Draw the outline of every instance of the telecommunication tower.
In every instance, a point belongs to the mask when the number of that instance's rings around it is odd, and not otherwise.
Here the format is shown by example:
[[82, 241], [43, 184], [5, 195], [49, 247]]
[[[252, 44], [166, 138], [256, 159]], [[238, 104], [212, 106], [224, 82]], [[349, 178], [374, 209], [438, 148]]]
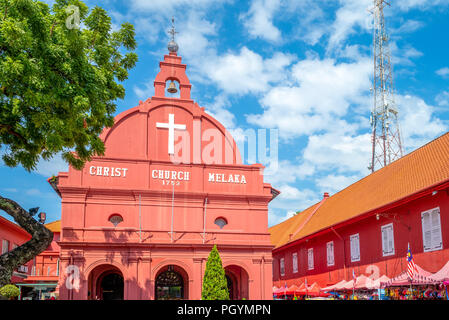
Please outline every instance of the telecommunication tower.
[[373, 55], [374, 63], [373, 86], [372, 90], [373, 94], [373, 106], [371, 114], [372, 140], [372, 153], [371, 162], [368, 168], [373, 172], [378, 169], [387, 165], [403, 156], [403, 151], [399, 127], [398, 116], [398, 111], [395, 104], [391, 63], [391, 59], [389, 47], [389, 38], [386, 30], [383, 9], [388, 3], [384, 0], [374, 0], [374, 7], [371, 11], [374, 17], [373, 34]]

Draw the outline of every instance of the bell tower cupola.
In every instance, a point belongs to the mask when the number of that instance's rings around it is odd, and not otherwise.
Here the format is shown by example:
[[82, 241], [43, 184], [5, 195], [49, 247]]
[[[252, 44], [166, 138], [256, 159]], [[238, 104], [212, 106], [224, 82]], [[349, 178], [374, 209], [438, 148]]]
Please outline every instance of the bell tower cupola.
[[[182, 58], [177, 55], [179, 47], [175, 40], [175, 35], [178, 33], [175, 28], [174, 23], [174, 18], [172, 18], [172, 26], [169, 32], [171, 38], [167, 46], [169, 53], [168, 55], [164, 55], [164, 61], [160, 61], [160, 71], [156, 77], [154, 82], [155, 92], [155, 97], [159, 98], [166, 97], [166, 90], [168, 93], [177, 93], [175, 82], [179, 85], [179, 90], [180, 92], [179, 99], [186, 100], [190, 100], [191, 85], [186, 73], [186, 65], [181, 63]], [[173, 99], [173, 97], [167, 97], [168, 98]]]

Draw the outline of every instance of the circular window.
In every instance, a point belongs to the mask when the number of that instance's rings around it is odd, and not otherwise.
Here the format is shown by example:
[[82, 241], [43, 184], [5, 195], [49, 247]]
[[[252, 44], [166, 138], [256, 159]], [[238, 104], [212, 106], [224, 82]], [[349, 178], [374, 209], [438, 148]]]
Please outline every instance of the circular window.
[[228, 224], [227, 220], [225, 218], [221, 217], [220, 217], [216, 219], [214, 223], [220, 227], [221, 230], [225, 225], [227, 225]]
[[115, 227], [120, 223], [124, 220], [123, 219], [121, 215], [117, 214], [113, 214], [109, 219], [109, 220], [114, 226]]

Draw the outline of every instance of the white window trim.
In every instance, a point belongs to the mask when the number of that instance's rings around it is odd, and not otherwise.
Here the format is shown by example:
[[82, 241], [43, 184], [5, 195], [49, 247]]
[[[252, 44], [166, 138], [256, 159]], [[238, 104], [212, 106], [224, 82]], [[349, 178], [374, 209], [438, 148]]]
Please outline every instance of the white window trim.
[[[382, 246], [382, 255], [383, 257], [395, 255], [395, 251], [394, 232], [394, 228], [393, 223], [391, 223], [381, 226], [381, 230]], [[386, 246], [389, 244], [384, 243], [383, 232], [383, 230], [389, 230], [387, 229], [391, 227], [392, 246], [392, 248], [391, 252], [386, 252]], [[389, 241], [389, 238], [386, 240]]]
[[[335, 248], [334, 241], [330, 241], [326, 243], [327, 262], [327, 265], [328, 267], [336, 265], [335, 264]], [[332, 244], [332, 259], [330, 262], [329, 257], [329, 244]]]
[[281, 258], [280, 261], [280, 274], [281, 276], [285, 276], [285, 262], [284, 258]]
[[293, 253], [292, 256], [292, 267], [293, 273], [298, 273], [298, 257], [297, 253]]
[[[422, 233], [423, 247], [423, 251], [425, 252], [429, 252], [441, 250], [443, 249], [442, 227], [441, 226], [441, 214], [440, 207], [436, 207], [422, 212], [421, 213]], [[432, 232], [433, 228], [432, 221], [433, 215], [436, 210], [438, 211], [439, 225], [439, 237], [441, 240], [440, 245], [436, 246], [432, 243], [433, 241], [433, 236]], [[426, 247], [425, 242], [425, 232], [423, 220], [423, 215], [427, 213], [429, 213], [429, 222], [431, 247]]]
[[[350, 248], [351, 262], [359, 262], [360, 260], [360, 255], [361, 257], [360, 250], [360, 237], [358, 232], [357, 234], [350, 235]], [[357, 239], [358, 240], [357, 245], [358, 243], [358, 257], [356, 257], [354, 256], [355, 252], [353, 252], [353, 239]]]
[[314, 268], [314, 255], [313, 248], [309, 248], [307, 252], [309, 253], [307, 254], [308, 260], [308, 270], [313, 270]]

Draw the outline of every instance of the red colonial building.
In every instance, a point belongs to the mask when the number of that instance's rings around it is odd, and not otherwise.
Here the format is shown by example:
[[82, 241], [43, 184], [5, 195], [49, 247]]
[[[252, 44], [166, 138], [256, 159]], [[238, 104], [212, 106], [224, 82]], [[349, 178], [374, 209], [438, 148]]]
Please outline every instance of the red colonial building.
[[[31, 239], [31, 237], [25, 230], [15, 223], [4, 218], [0, 216], [0, 242], [1, 254], [6, 253], [23, 244]], [[13, 275], [11, 279], [11, 283], [16, 283], [20, 282], [29, 275], [31, 270], [32, 263], [31, 261], [25, 265], [21, 266], [13, 272]]]
[[406, 254], [409, 244], [416, 263], [429, 272], [437, 272], [449, 259], [449, 132], [433, 141], [331, 196], [325, 193], [321, 201], [283, 222], [270, 228], [271, 240], [275, 247], [273, 251], [273, 273], [274, 285], [281, 286], [316, 282], [322, 287], [334, 284], [342, 280], [352, 280], [354, 270], [356, 277], [363, 274], [373, 279], [385, 275], [391, 278], [407, 269]]
[[207, 258], [213, 246], [217, 244], [226, 274], [231, 299], [272, 299], [272, 268], [270, 235], [268, 231], [268, 203], [279, 193], [263, 180], [263, 165], [244, 165], [236, 143], [225, 127], [192, 100], [190, 95], [191, 85], [186, 73], [186, 66], [177, 54], [177, 45], [171, 42], [154, 81], [155, 95], [116, 116], [114, 126], [104, 131], [100, 137], [105, 143], [105, 156], [95, 157], [80, 171], [70, 167], [68, 172], [62, 172], [49, 181], [62, 200], [60, 250], [60, 273], [58, 282], [59, 298], [71, 300], [102, 299], [200, 299]]
[[[60, 221], [50, 222], [44, 225], [54, 233], [53, 240], [46, 250], [41, 253], [31, 260], [14, 271], [10, 282], [21, 288], [21, 295], [18, 299], [44, 299], [50, 297], [51, 294], [55, 292], [59, 277], [59, 247], [58, 243], [60, 234]], [[8, 252], [32, 239], [30, 234], [17, 224], [0, 216], [0, 232], [1, 254]]]

